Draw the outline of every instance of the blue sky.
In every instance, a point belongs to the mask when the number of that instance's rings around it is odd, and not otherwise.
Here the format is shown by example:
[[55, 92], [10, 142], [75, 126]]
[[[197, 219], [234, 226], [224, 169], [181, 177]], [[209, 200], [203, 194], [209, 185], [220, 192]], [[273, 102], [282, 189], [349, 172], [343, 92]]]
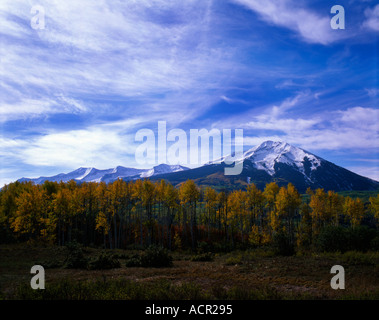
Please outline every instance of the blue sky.
[[[167, 121], [167, 129], [244, 129], [244, 143], [246, 149], [267, 140], [281, 140], [302, 148], [362, 175], [379, 180], [379, 91], [378, 72], [379, 50], [379, 3], [373, 0], [320, 1], [268, 0], [204, 0], [50, 1], [2, 0], [0, 4], [0, 80], [0, 185], [25, 177], [49, 176], [83, 167], [110, 168], [119, 165], [136, 167], [135, 150], [138, 145], [133, 139], [140, 128], [156, 130], [158, 121]], [[331, 7], [337, 4], [345, 6], [346, 30], [334, 30], [330, 27]], [[37, 31], [31, 27], [31, 8], [37, 4], [45, 9], [45, 28]]]

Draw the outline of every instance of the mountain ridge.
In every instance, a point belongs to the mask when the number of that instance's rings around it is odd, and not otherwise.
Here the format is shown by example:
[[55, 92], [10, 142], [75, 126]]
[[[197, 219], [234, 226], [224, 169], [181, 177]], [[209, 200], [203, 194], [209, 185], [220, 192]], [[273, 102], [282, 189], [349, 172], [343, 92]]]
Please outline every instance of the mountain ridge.
[[303, 149], [296, 147], [284, 142], [265, 141], [243, 153], [242, 157], [236, 160], [235, 165], [239, 164], [243, 166], [242, 172], [235, 176], [224, 176], [224, 168], [229, 167], [225, 163], [226, 157], [208, 163], [196, 168], [190, 169], [180, 165], [173, 165], [161, 164], [149, 169], [138, 169], [119, 166], [110, 169], [102, 170], [94, 168], [79, 168], [67, 174], [62, 173], [51, 177], [40, 177], [35, 179], [23, 178], [17, 181], [32, 181], [38, 184], [48, 181], [61, 181], [65, 182], [73, 179], [80, 182], [111, 182], [119, 178], [127, 180], [134, 180], [148, 178], [152, 180], [164, 179], [176, 186], [189, 179], [193, 180], [200, 185], [231, 189], [245, 189], [249, 183], [255, 183], [261, 190], [268, 182], [275, 182], [280, 186], [292, 183], [300, 192], [304, 192], [309, 187], [313, 189], [320, 188], [337, 191], [362, 190], [374, 190], [379, 189], [379, 182], [369, 178], [361, 176], [344, 168], [334, 164]]
[[[354, 191], [379, 190], [379, 182], [369, 178], [364, 177], [332, 163], [305, 150], [291, 145], [285, 142], [266, 141], [246, 151], [240, 159], [236, 160], [236, 164], [242, 162], [243, 168], [241, 174], [234, 176], [227, 176], [223, 175], [224, 168], [228, 166], [224, 163], [227, 156], [218, 161], [211, 162], [201, 167], [193, 169], [187, 172], [171, 173], [163, 177], [169, 182], [175, 185], [179, 184], [190, 178], [200, 185], [216, 186], [220, 189], [245, 189], [249, 183], [255, 183], [259, 189], [263, 189], [267, 183], [276, 182], [280, 187], [292, 183], [300, 192], [304, 193], [308, 187], [313, 189], [322, 188], [326, 190], [341, 191]], [[153, 177], [154, 180], [162, 177]]]
[[73, 180], [83, 182], [111, 182], [120, 178], [129, 178], [133, 179], [144, 178], [149, 178], [159, 174], [163, 174], [180, 171], [189, 170], [189, 168], [179, 165], [173, 165], [161, 164], [149, 169], [139, 169], [120, 166], [113, 168], [101, 170], [93, 167], [81, 167], [69, 173], [62, 173], [49, 177], [42, 176], [38, 178], [26, 178], [24, 177], [18, 180], [19, 182], [28, 181], [32, 181], [38, 184], [44, 183], [45, 181], [66, 182]]

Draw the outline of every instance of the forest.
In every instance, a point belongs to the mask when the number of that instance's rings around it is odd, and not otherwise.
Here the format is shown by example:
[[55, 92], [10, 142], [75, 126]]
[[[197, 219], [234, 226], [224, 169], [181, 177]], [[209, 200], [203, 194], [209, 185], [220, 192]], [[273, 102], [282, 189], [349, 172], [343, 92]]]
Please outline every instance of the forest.
[[[305, 197], [300, 194], [291, 183], [281, 188], [275, 183], [268, 183], [262, 191], [252, 183], [244, 190], [216, 192], [212, 187], [199, 187], [190, 179], [176, 188], [163, 180], [155, 182], [149, 180], [125, 181], [120, 179], [110, 183], [77, 183], [73, 180], [67, 183], [47, 182], [41, 185], [36, 185], [31, 182], [17, 182], [6, 185], [0, 192], [0, 243], [29, 242], [44, 243], [61, 246], [75, 241], [85, 246], [92, 246], [113, 249], [123, 249], [155, 245], [172, 250], [188, 249], [194, 251], [205, 246], [215, 251], [228, 251], [277, 244], [283, 252], [291, 253], [295, 250], [312, 250], [325, 230], [332, 228], [332, 237], [338, 237], [340, 232], [365, 228], [363, 234], [369, 233], [374, 250], [379, 242], [379, 194], [365, 202], [359, 198], [345, 197], [331, 191], [326, 192], [322, 189], [312, 190], [308, 189]], [[333, 241], [324, 237], [324, 246], [333, 246]], [[355, 249], [368, 250], [367, 243]], [[361, 231], [357, 237], [363, 236]]]

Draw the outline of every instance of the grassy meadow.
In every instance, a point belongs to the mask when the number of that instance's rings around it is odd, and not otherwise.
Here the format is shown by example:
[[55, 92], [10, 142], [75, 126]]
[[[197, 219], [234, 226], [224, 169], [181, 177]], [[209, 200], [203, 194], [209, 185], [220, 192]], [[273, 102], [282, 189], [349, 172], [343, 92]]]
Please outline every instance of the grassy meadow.
[[[193, 300], [200, 299], [219, 300], [233, 300], [324, 299], [379, 299], [379, 252], [364, 253], [353, 251], [342, 253], [306, 253], [289, 256], [281, 256], [274, 254], [268, 247], [220, 254], [207, 255], [199, 253], [195, 255], [189, 252], [178, 252], [170, 253], [173, 259], [171, 267], [127, 267], [127, 261], [141, 251], [116, 249], [107, 251], [120, 265], [112, 269], [68, 268], [58, 263], [67, 257], [67, 249], [63, 247], [49, 246], [42, 246], [34, 244], [0, 245], [0, 299], [17, 299], [88, 300], [134, 300], [138, 299], [149, 300]], [[330, 285], [331, 277], [330, 270], [332, 266], [339, 264], [345, 268], [346, 289], [342, 290], [333, 290]], [[35, 263], [45, 266], [45, 290], [31, 290], [30, 283], [32, 276], [30, 270]], [[82, 248], [85, 258], [94, 259], [103, 253], [102, 249]]]

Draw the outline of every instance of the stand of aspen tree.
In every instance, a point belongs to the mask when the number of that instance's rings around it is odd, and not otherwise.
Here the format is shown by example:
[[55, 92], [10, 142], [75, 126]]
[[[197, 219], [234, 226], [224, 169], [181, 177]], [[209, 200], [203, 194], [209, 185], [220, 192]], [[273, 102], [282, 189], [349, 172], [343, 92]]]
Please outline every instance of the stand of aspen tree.
[[40, 186], [29, 182], [16, 182], [5, 186], [0, 192], [0, 242], [36, 240], [58, 245], [63, 245], [74, 240], [85, 245], [101, 245], [107, 248], [125, 248], [130, 245], [146, 246], [152, 244], [160, 245], [172, 250], [186, 248], [196, 249], [200, 241], [234, 248], [238, 246], [262, 246], [271, 242], [275, 233], [284, 232], [290, 241], [300, 246], [310, 245], [323, 227], [331, 225], [342, 225], [352, 229], [361, 224], [366, 215], [371, 215], [375, 219], [379, 219], [379, 197], [370, 198], [370, 203], [366, 205], [358, 198], [343, 197], [332, 191], [326, 192], [321, 189], [307, 191], [307, 200], [303, 202], [301, 196], [292, 184], [280, 188], [276, 183], [268, 183], [264, 190], [260, 190], [253, 184], [248, 185], [247, 189], [230, 192], [225, 191], [217, 192], [212, 187], [200, 188], [190, 179], [176, 188], [163, 180], [156, 182], [141, 180], [130, 182], [117, 180], [112, 183], [78, 183], [71, 181], [66, 183], [46, 182]]

